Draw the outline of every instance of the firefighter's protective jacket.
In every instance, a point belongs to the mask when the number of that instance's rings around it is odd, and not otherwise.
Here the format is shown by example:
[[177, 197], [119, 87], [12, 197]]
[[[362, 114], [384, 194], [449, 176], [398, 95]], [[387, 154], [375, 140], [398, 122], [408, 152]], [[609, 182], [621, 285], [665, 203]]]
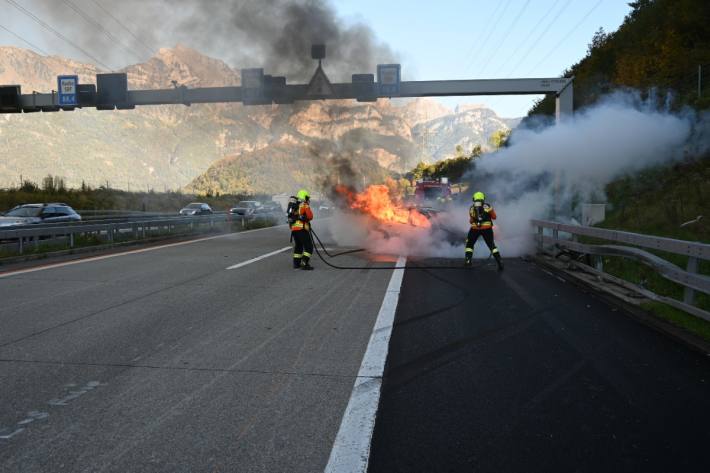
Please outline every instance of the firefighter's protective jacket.
[[304, 202], [300, 202], [298, 210], [298, 218], [291, 226], [291, 231], [310, 230], [310, 226], [309, 222], [313, 219], [313, 213], [308, 203]]
[[469, 210], [471, 228], [476, 229], [489, 229], [493, 227], [493, 222], [497, 217], [494, 208], [485, 202], [480, 206], [472, 205]]

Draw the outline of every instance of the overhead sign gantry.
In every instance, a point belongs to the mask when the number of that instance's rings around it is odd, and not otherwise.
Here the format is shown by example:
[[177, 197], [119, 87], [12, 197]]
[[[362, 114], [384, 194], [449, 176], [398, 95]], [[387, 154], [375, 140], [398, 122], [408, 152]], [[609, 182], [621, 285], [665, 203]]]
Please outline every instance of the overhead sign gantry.
[[380, 98], [495, 95], [554, 94], [556, 99], [556, 117], [558, 121], [573, 114], [573, 78], [501, 79], [421, 81], [401, 81], [401, 66], [397, 64], [382, 64], [377, 66], [377, 78], [371, 73], [353, 74], [350, 83], [331, 83], [320, 63], [325, 56], [325, 45], [313, 45], [311, 53], [312, 57], [318, 60], [318, 66], [309, 84], [286, 84], [286, 77], [266, 75], [262, 69], [241, 69], [241, 86], [190, 88], [177, 84], [171, 89], [129, 90], [126, 73], [96, 74], [96, 84], [80, 84], [75, 76], [58, 76], [58, 92], [22, 94], [20, 85], [10, 85], [0, 86], [0, 113], [72, 111], [76, 108], [93, 107], [101, 110], [128, 109], [148, 105], [216, 103], [241, 102], [245, 105], [287, 104], [307, 100], [352, 99], [362, 102], [372, 102]]

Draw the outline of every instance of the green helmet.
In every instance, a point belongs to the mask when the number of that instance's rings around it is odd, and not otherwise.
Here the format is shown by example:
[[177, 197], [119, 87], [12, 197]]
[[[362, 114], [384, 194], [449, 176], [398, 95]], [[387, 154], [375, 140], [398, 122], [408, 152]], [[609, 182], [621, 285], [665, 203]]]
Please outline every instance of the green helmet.
[[479, 191], [480, 192], [475, 192], [472, 197], [472, 200], [475, 201], [484, 201], [485, 199], [485, 195], [484, 193]]
[[299, 200], [304, 201], [308, 199], [309, 199], [310, 196], [307, 190], [303, 189], [300, 189], [297, 194], [296, 196]]

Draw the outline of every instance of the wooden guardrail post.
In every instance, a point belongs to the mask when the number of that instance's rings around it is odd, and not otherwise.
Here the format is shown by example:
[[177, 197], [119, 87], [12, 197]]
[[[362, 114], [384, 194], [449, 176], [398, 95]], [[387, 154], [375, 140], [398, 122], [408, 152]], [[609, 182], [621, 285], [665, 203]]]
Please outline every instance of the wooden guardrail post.
[[[695, 295], [695, 291], [691, 288], [686, 286], [684, 289], [684, 302], [690, 305], [694, 305]], [[693, 256], [689, 256], [686, 271], [690, 273], [697, 273], [698, 269], [698, 258]]]

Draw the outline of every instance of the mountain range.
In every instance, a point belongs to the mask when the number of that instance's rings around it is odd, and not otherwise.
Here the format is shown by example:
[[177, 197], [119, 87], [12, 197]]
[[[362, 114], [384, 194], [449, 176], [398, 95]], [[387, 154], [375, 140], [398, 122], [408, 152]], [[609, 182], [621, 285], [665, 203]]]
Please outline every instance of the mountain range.
[[[71, 187], [85, 183], [132, 190], [182, 189], [199, 192], [244, 193], [279, 193], [304, 185], [316, 188], [330, 180], [364, 182], [379, 180], [388, 173], [406, 171], [421, 161], [430, 162], [451, 156], [459, 143], [467, 150], [480, 143], [486, 149], [489, 136], [495, 131], [514, 127], [519, 120], [500, 118], [491, 110], [479, 105], [461, 106], [452, 111], [433, 99], [399, 100], [364, 103], [352, 101], [326, 101], [300, 102], [292, 105], [246, 106], [239, 104], [200, 104], [189, 106], [148, 106], [126, 111], [101, 111], [87, 109], [68, 112], [0, 115], [0, 141], [3, 145], [3, 158], [0, 162], [0, 187], [15, 186], [22, 178], [38, 182], [48, 174], [63, 176]], [[160, 49], [148, 62], [125, 67], [130, 89], [168, 88], [174, 83], [194, 87], [239, 85], [240, 73], [220, 60], [208, 57], [186, 46]], [[77, 73], [82, 83], [95, 82], [96, 66], [56, 56], [43, 56], [17, 47], [0, 47], [0, 84], [20, 84], [24, 93], [56, 89], [56, 75]]]

